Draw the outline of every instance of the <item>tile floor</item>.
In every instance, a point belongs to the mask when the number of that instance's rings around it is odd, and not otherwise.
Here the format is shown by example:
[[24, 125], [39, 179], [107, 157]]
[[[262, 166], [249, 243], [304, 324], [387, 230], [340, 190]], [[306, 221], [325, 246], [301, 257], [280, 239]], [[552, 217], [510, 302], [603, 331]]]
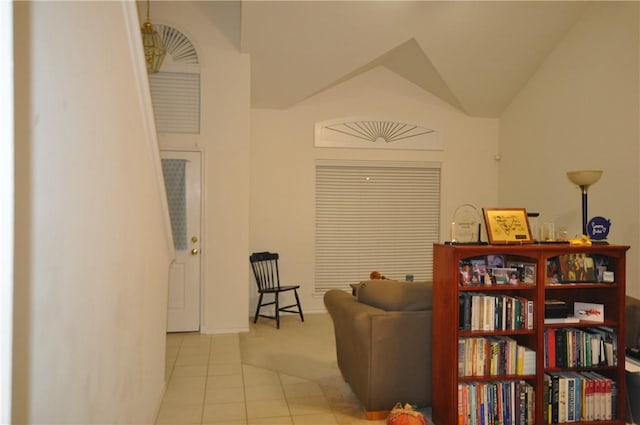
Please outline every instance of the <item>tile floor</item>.
[[386, 421], [366, 421], [357, 402], [339, 375], [330, 386], [339, 386], [337, 397], [333, 388], [328, 395], [326, 382], [322, 385], [312, 380], [242, 363], [239, 334], [217, 335], [185, 334], [169, 334], [167, 340], [167, 389], [155, 423], [180, 425], [195, 424], [253, 425], [266, 424], [289, 425], [333, 425], [354, 424], [383, 425]]

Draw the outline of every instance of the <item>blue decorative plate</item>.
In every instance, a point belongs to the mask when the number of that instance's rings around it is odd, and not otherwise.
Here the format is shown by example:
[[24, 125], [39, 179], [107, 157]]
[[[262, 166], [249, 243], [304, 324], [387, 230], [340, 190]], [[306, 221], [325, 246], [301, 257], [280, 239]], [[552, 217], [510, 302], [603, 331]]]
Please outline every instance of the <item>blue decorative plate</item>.
[[593, 240], [603, 240], [607, 238], [610, 228], [611, 224], [611, 220], [599, 216], [594, 217], [588, 222], [587, 227], [588, 236]]

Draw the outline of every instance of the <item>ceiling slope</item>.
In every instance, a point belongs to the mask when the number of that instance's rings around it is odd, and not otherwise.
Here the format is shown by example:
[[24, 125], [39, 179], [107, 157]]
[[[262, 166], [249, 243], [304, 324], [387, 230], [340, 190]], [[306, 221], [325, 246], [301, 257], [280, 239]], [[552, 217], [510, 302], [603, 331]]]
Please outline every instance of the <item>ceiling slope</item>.
[[252, 106], [259, 108], [287, 108], [313, 95], [377, 66], [384, 66], [469, 115], [483, 117], [498, 117], [509, 103], [580, 16], [589, 2], [571, 2], [515, 1], [511, 2], [457, 1], [243, 1], [241, 11], [241, 51], [251, 55]]

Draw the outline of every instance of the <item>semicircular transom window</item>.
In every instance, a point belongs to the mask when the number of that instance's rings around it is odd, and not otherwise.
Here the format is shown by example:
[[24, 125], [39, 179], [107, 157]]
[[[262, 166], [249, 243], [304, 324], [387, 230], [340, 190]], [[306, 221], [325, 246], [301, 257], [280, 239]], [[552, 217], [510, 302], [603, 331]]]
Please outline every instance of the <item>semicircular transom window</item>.
[[157, 24], [154, 27], [158, 33], [167, 52], [175, 63], [190, 64], [199, 64], [198, 55], [195, 47], [188, 37], [178, 30], [177, 29], [167, 25]]

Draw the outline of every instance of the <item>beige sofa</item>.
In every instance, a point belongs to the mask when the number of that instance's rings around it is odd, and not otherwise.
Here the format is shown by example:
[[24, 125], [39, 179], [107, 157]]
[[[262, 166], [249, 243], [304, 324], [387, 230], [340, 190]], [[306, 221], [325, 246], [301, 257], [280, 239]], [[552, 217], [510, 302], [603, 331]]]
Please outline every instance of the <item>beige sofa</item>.
[[361, 283], [355, 295], [339, 290], [329, 290], [324, 297], [324, 303], [333, 321], [336, 341], [337, 361], [342, 374], [363, 406], [368, 419], [384, 418], [397, 402], [408, 403], [422, 407], [431, 406], [432, 284], [425, 282], [405, 282], [389, 280], [369, 280]]

